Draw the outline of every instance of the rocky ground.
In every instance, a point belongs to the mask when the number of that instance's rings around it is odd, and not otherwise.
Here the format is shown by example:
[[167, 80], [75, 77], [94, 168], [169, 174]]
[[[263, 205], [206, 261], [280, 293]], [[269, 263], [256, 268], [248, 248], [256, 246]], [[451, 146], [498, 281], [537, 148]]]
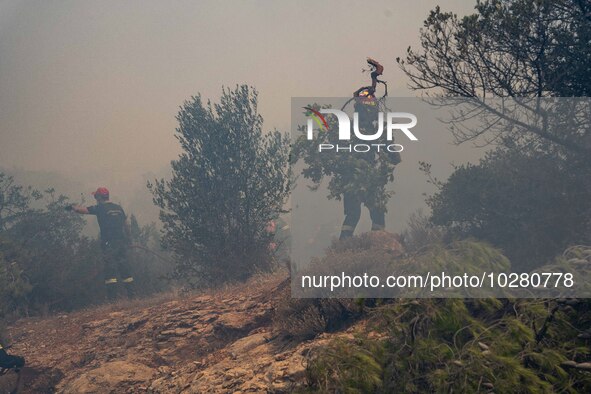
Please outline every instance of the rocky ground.
[[[275, 275], [209, 294], [189, 296], [172, 300], [159, 300], [125, 303], [42, 319], [38, 318], [22, 319], [8, 329], [14, 344], [10, 352], [26, 357], [28, 366], [22, 373], [22, 392], [99, 393], [192, 393], [289, 392], [304, 380], [305, 356], [309, 349], [328, 339], [328, 335], [303, 343], [290, 343], [275, 333], [272, 325], [274, 305], [278, 293], [289, 290], [283, 276]], [[5, 380], [15, 379], [10, 374], [1, 378]]]
[[[145, 300], [128, 301], [50, 317], [20, 319], [7, 329], [13, 346], [9, 352], [25, 356], [28, 366], [21, 371], [20, 393], [247, 393], [284, 393], [304, 384], [307, 357], [313, 349], [326, 343], [336, 336], [352, 337], [352, 332], [363, 327], [362, 321], [340, 332], [323, 333], [308, 341], [296, 341], [280, 334], [279, 328], [292, 323], [277, 321], [279, 303], [289, 299], [290, 284], [286, 273], [255, 277], [246, 283], [207, 293], [181, 296], [169, 294]], [[376, 231], [370, 238], [371, 245], [399, 253], [401, 247], [394, 235]], [[15, 386], [16, 374], [9, 373], [0, 377], [0, 393], [8, 392]]]

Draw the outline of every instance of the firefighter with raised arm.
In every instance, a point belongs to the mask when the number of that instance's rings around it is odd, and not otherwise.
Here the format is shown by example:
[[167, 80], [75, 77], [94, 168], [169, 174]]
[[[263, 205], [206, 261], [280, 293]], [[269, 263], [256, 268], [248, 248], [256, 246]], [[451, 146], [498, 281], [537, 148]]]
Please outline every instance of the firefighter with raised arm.
[[[378, 115], [391, 112], [386, 106], [387, 84], [378, 78], [384, 70], [383, 65], [368, 57], [367, 62], [371, 68], [371, 85], [362, 87], [356, 90], [340, 109], [349, 119], [349, 125], [352, 129], [346, 138], [341, 139], [341, 123], [334, 115], [327, 119], [323, 117], [317, 133], [312, 133], [311, 121], [305, 126], [297, 127], [302, 132], [292, 144], [292, 154], [290, 162], [294, 164], [301, 160], [305, 163], [300, 173], [313, 184], [310, 188], [316, 191], [322, 184], [323, 179], [330, 178], [326, 185], [329, 199], [343, 200], [344, 217], [339, 238], [343, 239], [353, 236], [361, 215], [361, 206], [365, 205], [370, 213], [372, 224], [371, 230], [385, 230], [385, 217], [388, 201], [392, 194], [386, 186], [394, 180], [394, 169], [401, 160], [400, 153], [402, 146], [394, 143], [392, 133], [384, 133], [384, 125], [378, 122], [384, 121], [384, 116]], [[304, 107], [304, 115], [319, 117], [323, 108], [318, 103]], [[350, 102], [354, 103], [354, 114], [347, 114], [345, 110]], [[378, 98], [376, 92], [379, 84], [384, 86], [384, 94]], [[329, 147], [323, 151], [322, 146]]]
[[100, 241], [104, 266], [104, 282], [108, 299], [111, 301], [117, 298], [121, 285], [125, 288], [128, 298], [133, 297], [134, 293], [133, 285], [134, 279], [131, 273], [128, 260], [128, 251], [131, 241], [130, 226], [125, 213], [121, 206], [110, 201], [110, 194], [108, 189], [104, 187], [99, 187], [96, 191], [92, 193], [96, 201], [96, 205], [86, 207], [73, 205], [66, 207], [66, 210], [75, 212], [79, 214], [96, 215], [100, 230]]
[[[386, 201], [383, 196], [389, 196], [385, 190], [386, 184], [393, 179], [394, 168], [401, 160], [399, 152], [389, 152], [381, 155], [372, 151], [365, 153], [354, 153], [359, 159], [354, 167], [350, 169], [349, 174], [345, 173], [343, 177], [351, 177], [346, 189], [342, 194], [345, 218], [341, 228], [340, 239], [344, 239], [352, 236], [361, 217], [361, 205], [364, 204], [368, 208], [372, 224], [371, 231], [385, 230]], [[367, 62], [372, 68], [371, 76], [372, 84], [360, 88], [353, 93], [354, 109], [358, 116], [359, 122], [359, 128], [364, 134], [376, 131], [380, 101], [376, 96], [377, 83], [383, 84], [385, 88], [384, 99], [387, 95], [387, 84], [377, 78], [382, 74], [384, 67], [374, 59], [368, 58]], [[356, 179], [361, 171], [367, 179], [373, 180], [370, 187], [360, 185]]]

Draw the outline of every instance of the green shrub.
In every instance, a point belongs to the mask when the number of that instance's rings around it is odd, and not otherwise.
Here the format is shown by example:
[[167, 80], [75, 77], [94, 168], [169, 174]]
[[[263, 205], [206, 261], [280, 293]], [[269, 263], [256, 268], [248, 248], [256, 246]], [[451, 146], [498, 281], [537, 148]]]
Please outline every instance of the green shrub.
[[[339, 336], [327, 345], [312, 350], [309, 355], [307, 371], [308, 385], [303, 389], [315, 392], [370, 392], [381, 393], [404, 392], [515, 392], [519, 393], [586, 392], [591, 391], [591, 379], [586, 372], [569, 369], [565, 361], [586, 362], [591, 361], [591, 351], [586, 340], [578, 335], [591, 327], [591, 303], [587, 300], [573, 300], [470, 298], [430, 299], [399, 299], [361, 300], [361, 304], [375, 307], [363, 310], [369, 321], [352, 337]], [[425, 245], [423, 252], [397, 258], [400, 264], [410, 258], [416, 266], [427, 263], [444, 266], [450, 262], [461, 265], [474, 260], [474, 266], [510, 270], [510, 263], [500, 252], [485, 244], [467, 240], [444, 244]], [[340, 257], [376, 251], [362, 239], [353, 240], [330, 250], [324, 261], [337, 261]], [[579, 246], [567, 249], [562, 257], [556, 259], [554, 265], [559, 266], [567, 261], [588, 262], [591, 258], [591, 248]], [[297, 300], [300, 306], [309, 307], [328, 300]], [[293, 307], [287, 317], [304, 316], [303, 309]]]

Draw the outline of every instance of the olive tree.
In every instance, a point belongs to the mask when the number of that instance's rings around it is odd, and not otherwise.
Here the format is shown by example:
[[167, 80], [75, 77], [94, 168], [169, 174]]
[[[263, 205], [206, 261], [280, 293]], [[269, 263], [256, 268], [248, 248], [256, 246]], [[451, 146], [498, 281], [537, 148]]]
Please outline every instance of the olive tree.
[[244, 279], [254, 272], [270, 268], [272, 261], [269, 249], [270, 235], [266, 230], [267, 223], [281, 214], [289, 192], [289, 139], [277, 130], [263, 134], [263, 119], [257, 110], [258, 94], [253, 88], [243, 85], [232, 89], [224, 89], [219, 103], [204, 102], [199, 94], [183, 104], [177, 116], [178, 126], [176, 136], [182, 148], [180, 156], [172, 162], [172, 175], [170, 179], [162, 179], [148, 185], [153, 194], [154, 203], [161, 209], [160, 217], [164, 226], [163, 243], [177, 255], [177, 272], [193, 284], [206, 283], [218, 283], [234, 279]]

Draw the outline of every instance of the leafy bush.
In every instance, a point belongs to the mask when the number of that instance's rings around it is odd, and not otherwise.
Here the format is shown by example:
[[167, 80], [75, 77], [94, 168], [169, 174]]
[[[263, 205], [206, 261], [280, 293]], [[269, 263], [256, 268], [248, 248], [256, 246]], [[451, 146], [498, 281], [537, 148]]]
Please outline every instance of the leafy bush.
[[263, 134], [262, 129], [263, 118], [257, 112], [257, 92], [246, 86], [240, 86], [233, 90], [224, 90], [219, 104], [204, 103], [198, 95], [183, 105], [177, 117], [179, 124], [176, 135], [184, 152], [172, 164], [173, 173], [171, 180], [160, 180], [148, 185], [154, 196], [154, 202], [161, 210], [160, 217], [164, 225], [163, 244], [178, 256], [177, 274], [195, 285], [220, 283], [232, 279], [244, 279], [254, 272], [270, 268], [272, 262], [269, 246], [271, 235], [265, 231], [266, 224], [280, 214], [289, 192], [288, 138], [278, 131]]
[[[591, 382], [585, 372], [572, 366], [591, 361], [591, 351], [586, 343], [591, 322], [591, 303], [587, 300], [572, 300], [472, 298], [432, 299], [362, 299], [355, 301], [338, 299], [294, 299], [278, 308], [278, 317], [287, 332], [304, 333], [310, 338], [327, 329], [327, 315], [342, 326], [350, 325], [362, 316], [368, 321], [355, 330], [353, 335], [338, 335], [328, 344], [311, 350], [307, 357], [307, 386], [301, 389], [305, 392], [372, 392], [379, 393], [402, 392], [517, 392], [521, 393], [554, 392], [588, 392], [591, 388]], [[498, 250], [481, 242], [465, 240], [444, 244], [438, 241], [410, 254], [389, 258], [393, 265], [412, 264], [417, 271], [422, 266], [455, 266], [491, 270], [509, 271], [510, 263]], [[387, 265], [387, 255], [366, 236], [353, 238], [348, 242], [334, 244], [320, 264], [333, 266], [362, 255], [366, 265], [378, 260]], [[567, 260], [587, 267], [591, 256], [589, 247], [570, 247], [551, 267], [561, 267]], [[342, 305], [341, 313], [331, 314], [324, 305]]]
[[448, 227], [458, 238], [471, 237], [485, 240], [502, 249], [512, 262], [514, 271], [523, 271], [538, 267], [550, 261], [570, 244], [591, 243], [589, 228], [591, 224], [588, 214], [591, 210], [591, 191], [585, 169], [574, 162], [562, 162], [551, 155], [531, 155], [515, 150], [498, 150], [476, 165], [459, 166], [439, 191], [428, 202], [432, 210], [432, 221], [437, 225]]
[[309, 358], [308, 372], [309, 388], [323, 392], [435, 392], [439, 393], [458, 392], [512, 392], [525, 393], [548, 392], [588, 392], [591, 388], [591, 382], [583, 372], [567, 370], [565, 360], [588, 361], [591, 355], [584, 341], [577, 338], [577, 333], [585, 329], [591, 321], [591, 314], [588, 303], [582, 302], [577, 308], [565, 306], [559, 309], [544, 336], [540, 339], [538, 334], [556, 304], [551, 301], [538, 300], [458, 299], [424, 299], [420, 300], [398, 300], [374, 309], [368, 331], [381, 339], [368, 339], [367, 331], [354, 339], [336, 339], [328, 347], [316, 349]]
[[0, 255], [0, 317], [4, 316], [10, 313], [18, 313], [23, 311], [27, 304], [27, 296], [32, 290], [32, 286], [17, 262], [8, 262]]
[[8, 288], [19, 287], [19, 291], [13, 289], [13, 301], [4, 305], [9, 309], [26, 313], [43, 312], [53, 309], [71, 309], [95, 303], [97, 299], [102, 299], [101, 270], [102, 264], [97, 242], [81, 235], [84, 220], [79, 216], [69, 214], [63, 210], [69, 199], [63, 196], [55, 196], [54, 190], [48, 190], [38, 199], [45, 205], [41, 208], [33, 208], [29, 205], [9, 227], [0, 234], [4, 240], [1, 250], [4, 258], [4, 272], [11, 274]]
[[173, 257], [166, 251], [161, 248], [161, 234], [154, 223], [141, 226], [133, 214], [130, 218], [131, 230], [131, 234], [133, 245], [128, 256], [129, 260], [130, 268], [134, 281], [136, 295], [143, 296], [152, 294], [168, 290], [173, 282], [173, 274], [174, 264]]
[[[55, 190], [49, 189], [42, 193], [16, 184], [12, 178], [0, 173], [0, 318], [12, 315], [23, 315], [45, 313], [56, 310], [70, 310], [99, 303], [105, 299], [102, 270], [104, 265], [97, 240], [82, 235], [83, 217], [66, 212], [63, 208], [70, 202], [66, 196], [56, 195]], [[167, 274], [166, 265], [152, 254], [142, 254], [133, 252], [130, 257], [140, 296], [164, 289], [166, 283], [160, 277]], [[158, 244], [157, 233], [153, 225], [141, 227], [134, 220], [134, 242], [146, 248], [153, 248]]]
[[[430, 12], [420, 33], [420, 49], [409, 48], [403, 59], [397, 59], [412, 88], [431, 94], [455, 97], [468, 97], [483, 105], [476, 111], [459, 111], [450, 120], [450, 129], [457, 143], [476, 141], [489, 144], [495, 150], [477, 165], [460, 166], [430, 201], [435, 224], [451, 228], [460, 238], [470, 236], [485, 240], [500, 248], [511, 259], [515, 271], [525, 271], [548, 262], [571, 243], [591, 243], [591, 189], [589, 179], [591, 172], [589, 105], [585, 100], [543, 100], [547, 97], [587, 97], [591, 87], [591, 75], [585, 67], [591, 54], [588, 43], [591, 36], [588, 2], [564, 0], [493, 0], [476, 2], [474, 14], [462, 17], [437, 7]], [[493, 97], [518, 97], [515, 115], [497, 117], [487, 106], [487, 99]], [[528, 106], [523, 98], [540, 99], [526, 117], [521, 110]], [[544, 121], [532, 113], [542, 109]]]

